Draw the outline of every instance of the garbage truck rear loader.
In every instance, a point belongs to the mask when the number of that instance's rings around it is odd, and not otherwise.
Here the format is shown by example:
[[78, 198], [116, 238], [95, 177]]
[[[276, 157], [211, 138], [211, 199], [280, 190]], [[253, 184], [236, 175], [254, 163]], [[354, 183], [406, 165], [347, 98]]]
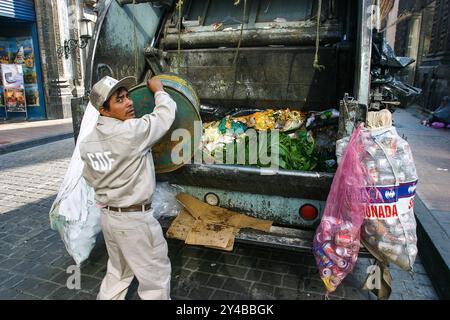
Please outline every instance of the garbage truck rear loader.
[[[331, 159], [335, 158], [335, 141], [351, 133], [355, 123], [365, 119], [369, 102], [372, 28], [372, 1], [366, 0], [297, 0], [241, 0], [237, 6], [233, 0], [186, 0], [177, 7], [178, 0], [148, 1], [107, 0], [98, 2], [99, 15], [88, 55], [85, 77], [86, 96], [72, 100], [74, 127], [77, 134], [90, 89], [102, 76], [109, 75], [116, 78], [135, 76], [141, 82], [156, 73], [174, 72], [189, 80], [200, 99], [202, 120], [220, 120], [224, 113], [250, 109], [286, 109], [305, 111], [322, 111], [332, 108], [340, 110], [339, 118], [311, 128], [318, 148]], [[236, 240], [295, 250], [311, 251], [313, 233], [319, 222], [333, 178], [333, 172], [288, 170], [280, 169], [270, 174], [261, 167], [241, 165], [190, 163], [172, 172], [158, 174], [157, 179], [181, 186], [188, 193], [201, 200], [260, 218], [274, 220], [272, 232], [240, 231]]]

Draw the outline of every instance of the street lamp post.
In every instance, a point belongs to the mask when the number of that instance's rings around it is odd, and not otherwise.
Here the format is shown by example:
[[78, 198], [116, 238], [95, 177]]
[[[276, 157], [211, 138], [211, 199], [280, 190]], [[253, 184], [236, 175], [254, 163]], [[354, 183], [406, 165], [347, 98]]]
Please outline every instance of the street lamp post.
[[62, 58], [63, 55], [65, 59], [68, 59], [70, 55], [78, 48], [83, 49], [87, 46], [89, 41], [92, 37], [92, 21], [83, 17], [80, 21], [80, 41], [71, 38], [67, 40], [64, 40], [64, 45], [58, 47], [57, 52], [58, 58]]

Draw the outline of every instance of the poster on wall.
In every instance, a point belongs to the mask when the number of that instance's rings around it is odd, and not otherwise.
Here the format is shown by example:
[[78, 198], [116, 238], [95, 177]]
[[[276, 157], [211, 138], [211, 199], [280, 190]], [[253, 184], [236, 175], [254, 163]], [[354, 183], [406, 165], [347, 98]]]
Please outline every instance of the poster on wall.
[[0, 37], [0, 64], [8, 64], [12, 62], [12, 54], [11, 49], [10, 42], [8, 38]]
[[26, 112], [26, 99], [24, 83], [23, 72], [22, 65], [10, 64], [1, 64], [1, 69], [6, 109], [7, 112]]
[[17, 37], [16, 40], [16, 47], [17, 49], [16, 54], [16, 58], [14, 59], [19, 60], [23, 62], [15, 62], [18, 63], [23, 63], [25, 67], [29, 68], [33, 68], [34, 66], [34, 52], [32, 43], [32, 39], [29, 37]]
[[25, 90], [21, 88], [6, 88], [4, 89], [5, 103], [7, 112], [26, 112], [26, 110]]
[[4, 88], [24, 88], [24, 85], [23, 70], [21, 65], [11, 64], [3, 64], [1, 65], [2, 75], [2, 80]]
[[25, 89], [26, 101], [27, 106], [34, 106], [39, 105], [39, 93], [37, 85], [25, 85]]
[[34, 68], [30, 68], [24, 67], [23, 69], [24, 79], [24, 83], [27, 84], [37, 84], [37, 76], [36, 72]]

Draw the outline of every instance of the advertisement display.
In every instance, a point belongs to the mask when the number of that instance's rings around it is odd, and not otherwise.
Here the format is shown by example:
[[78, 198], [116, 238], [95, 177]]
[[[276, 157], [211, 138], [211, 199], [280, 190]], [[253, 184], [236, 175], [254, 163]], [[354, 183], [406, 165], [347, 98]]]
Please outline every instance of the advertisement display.
[[4, 99], [7, 113], [14, 112], [27, 112], [26, 107], [25, 90], [23, 72], [22, 65], [18, 64], [1, 64], [1, 69], [2, 79], [4, 94]]

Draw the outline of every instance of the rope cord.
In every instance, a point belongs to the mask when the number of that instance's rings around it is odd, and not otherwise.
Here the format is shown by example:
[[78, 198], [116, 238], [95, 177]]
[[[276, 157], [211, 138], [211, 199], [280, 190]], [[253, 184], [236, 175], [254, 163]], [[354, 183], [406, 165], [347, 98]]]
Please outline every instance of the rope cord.
[[136, 12], [136, 2], [137, 1], [133, 0], [133, 19], [134, 37], [134, 43], [135, 57], [134, 74], [136, 79], [140, 79], [138, 77], [138, 51], [136, 27], [136, 20], [135, 16]]
[[182, 16], [183, 0], [179, 0], [176, 5], [176, 7], [178, 10], [178, 46], [177, 50], [178, 60], [178, 68], [180, 68], [181, 64], [181, 32]]
[[324, 65], [320, 65], [319, 62], [318, 53], [320, 41], [320, 18], [322, 9], [322, 0], [318, 0], [317, 20], [316, 42], [315, 49], [315, 55], [313, 65], [313, 67], [319, 71], [321, 71], [325, 69], [325, 67]]
[[[244, 0], [244, 4], [242, 20], [241, 24], [240, 35], [236, 51], [235, 56], [233, 61], [233, 65], [237, 64], [236, 63], [239, 52], [239, 51], [241, 44], [243, 35], [243, 31], [246, 14], [247, 8], [247, 0]], [[238, 5], [240, 1], [241, 0], [239, 0], [235, 2], [235, 5]]]

